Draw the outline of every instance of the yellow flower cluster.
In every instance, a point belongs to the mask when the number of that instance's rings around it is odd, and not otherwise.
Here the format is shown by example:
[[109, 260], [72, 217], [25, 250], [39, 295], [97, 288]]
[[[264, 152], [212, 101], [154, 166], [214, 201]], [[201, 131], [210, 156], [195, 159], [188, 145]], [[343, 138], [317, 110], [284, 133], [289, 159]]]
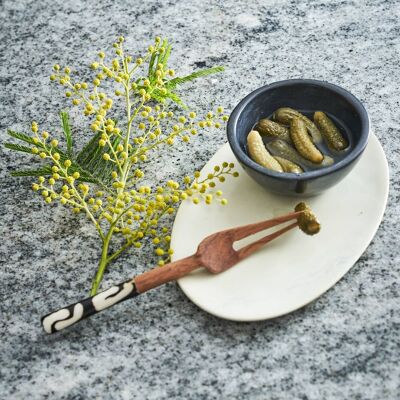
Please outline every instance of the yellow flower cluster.
[[[75, 159], [59, 148], [59, 143], [46, 132], [39, 133], [38, 123], [32, 123], [33, 141], [32, 153], [49, 162], [49, 173], [47, 177], [41, 176], [33, 185], [33, 189], [40, 192], [48, 204], [57, 199], [64, 205], [70, 206], [75, 213], [84, 212], [94, 224], [102, 240], [102, 255], [97, 272], [92, 284], [91, 295], [96, 293], [107, 265], [129, 247], [141, 248], [149, 237], [155, 248], [155, 254], [160, 257], [160, 266], [169, 261], [171, 254], [169, 229], [162, 225], [162, 217], [175, 212], [181, 201], [189, 198], [194, 204], [218, 202], [223, 205], [228, 204], [220, 190], [216, 190], [216, 184], [224, 181], [227, 176], [237, 176], [233, 164], [224, 163], [215, 167], [213, 172], [201, 179], [198, 171], [191, 177], [185, 177], [180, 183], [173, 180], [152, 187], [141, 184], [145, 174], [140, 167], [158, 146], [172, 146], [177, 140], [186, 143], [201, 130], [220, 128], [227, 118], [222, 107], [199, 118], [194, 111], [177, 112], [163, 96], [167, 90], [168, 78], [175, 76], [175, 71], [168, 68], [164, 62], [157, 62], [152, 74], [146, 75], [144, 65], [158, 59], [169, 50], [161, 38], [156, 38], [143, 57], [134, 58], [126, 54], [124, 47], [124, 38], [120, 37], [113, 46], [115, 55], [109, 61], [103, 51], [98, 52], [98, 59], [90, 65], [95, 74], [91, 83], [73, 81], [70, 67], [54, 66], [54, 71], [50, 78], [66, 88], [65, 96], [76, 106], [81, 106], [83, 114], [90, 119], [89, 126], [95, 136], [103, 162], [110, 167], [109, 185], [98, 188], [91, 179], [90, 171], [83, 169]], [[113, 105], [118, 100], [122, 101], [126, 110], [126, 119], [117, 123], [112, 114]], [[111, 251], [111, 240], [114, 235], [120, 236], [125, 241], [117, 250]], [[115, 82], [116, 89], [108, 94], [101, 88], [105, 79]]]

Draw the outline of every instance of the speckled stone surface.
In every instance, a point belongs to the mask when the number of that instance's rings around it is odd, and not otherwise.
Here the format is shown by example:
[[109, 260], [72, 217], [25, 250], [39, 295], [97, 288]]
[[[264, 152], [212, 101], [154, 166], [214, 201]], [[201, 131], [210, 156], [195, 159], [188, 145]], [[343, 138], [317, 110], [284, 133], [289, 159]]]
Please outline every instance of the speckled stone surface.
[[[52, 308], [70, 303], [86, 294], [99, 252], [96, 236], [90, 226], [57, 206], [47, 206], [31, 192], [29, 179], [13, 180], [8, 174], [12, 169], [25, 163], [25, 157], [12, 155], [0, 147], [0, 222], [2, 239], [0, 243], [0, 398], [23, 399], [326, 399], [400, 399], [400, 301], [399, 297], [400, 251], [398, 232], [400, 221], [400, 158], [399, 101], [400, 3], [396, 0], [344, 1], [253, 1], [249, 2], [149, 1], [5, 1], [0, 3], [0, 113], [1, 141], [5, 140], [5, 129], [28, 130], [30, 121], [36, 119], [50, 131], [58, 127], [57, 111], [67, 105], [59, 89], [48, 82], [49, 70], [56, 61], [70, 65], [89, 63], [98, 49], [109, 49], [114, 37], [124, 33], [128, 49], [143, 49], [156, 34], [165, 33], [174, 43], [173, 66], [181, 73], [200, 67], [222, 64], [229, 68], [219, 78], [200, 81], [186, 93], [187, 102], [201, 112], [220, 103], [230, 111], [243, 96], [261, 85], [286, 78], [305, 77], [327, 80], [347, 88], [362, 100], [370, 112], [371, 121], [388, 157], [391, 171], [391, 184], [388, 208], [375, 239], [351, 271], [329, 292], [303, 309], [285, 317], [258, 323], [236, 323], [219, 320], [197, 309], [173, 283], [101, 314], [57, 335], [44, 335], [39, 323], [40, 317]], [[164, 158], [156, 177], [182, 176], [193, 168], [200, 168], [225, 140], [224, 134], [216, 132], [209, 138], [198, 138], [195, 146], [181, 147], [172, 157]], [[123, 258], [107, 276], [104, 285], [120, 281], [156, 262], [148, 248], [139, 255]]]

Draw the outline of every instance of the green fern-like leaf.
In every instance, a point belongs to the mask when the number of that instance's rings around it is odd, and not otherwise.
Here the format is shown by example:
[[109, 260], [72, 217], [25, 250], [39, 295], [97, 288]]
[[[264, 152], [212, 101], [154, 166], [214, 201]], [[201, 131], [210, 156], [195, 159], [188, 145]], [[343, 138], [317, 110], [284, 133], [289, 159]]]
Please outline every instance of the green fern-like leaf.
[[[89, 175], [94, 179], [95, 179], [103, 186], [107, 186], [111, 180], [111, 173], [114, 168], [112, 164], [104, 160], [103, 157], [104, 153], [109, 153], [111, 150], [109, 145], [102, 147], [98, 145], [101, 135], [100, 131], [94, 136], [78, 154], [76, 158], [77, 164]], [[115, 150], [120, 142], [120, 140], [117, 136], [111, 143], [114, 150]]]
[[18, 177], [26, 177], [30, 176], [35, 177], [44, 176], [48, 176], [52, 175], [52, 171], [50, 166], [43, 166], [43, 167], [36, 169], [30, 169], [26, 170], [14, 171], [11, 174], [11, 176]]
[[69, 114], [66, 112], [60, 112], [60, 114], [64, 135], [66, 140], [67, 150], [67, 155], [72, 158], [73, 152], [73, 142], [71, 130], [69, 122]]
[[172, 47], [173, 46], [169, 44], [167, 39], [165, 39], [163, 43], [163, 46], [165, 49], [164, 53], [160, 55], [159, 60], [163, 65], [164, 69], [164, 71], [167, 67], [168, 62], [170, 55]]
[[187, 110], [188, 108], [187, 106], [177, 94], [170, 91], [168, 91], [165, 96], [170, 99], [184, 109]]
[[7, 133], [10, 136], [17, 139], [29, 144], [36, 145], [37, 147], [41, 147], [41, 145], [40, 144], [36, 144], [32, 137], [28, 136], [28, 135], [10, 130], [8, 130]]
[[174, 102], [180, 106], [181, 108], [186, 109], [188, 108], [184, 102], [182, 100], [177, 94], [170, 91], [165, 92], [167, 93], [162, 94], [158, 89], [154, 89], [151, 95], [153, 97], [152, 98], [158, 102], [163, 103], [168, 99], [172, 100]]
[[182, 77], [177, 77], [167, 81], [166, 85], [169, 89], [173, 89], [177, 86], [185, 83], [190, 82], [201, 77], [205, 77], [206, 76], [224, 71], [224, 67], [220, 66], [216, 66], [218, 67], [215, 67], [198, 71], [186, 76]]
[[18, 144], [10, 143], [5, 143], [4, 146], [9, 149], [16, 151], [28, 153], [33, 154], [32, 151], [32, 150], [30, 147], [24, 146]]
[[166, 99], [166, 96], [161, 94], [159, 90], [157, 89], [156, 89], [152, 91], [151, 96], [154, 100], [160, 103], [164, 103]]
[[164, 68], [164, 70], [166, 70], [172, 47], [168, 42], [168, 39], [164, 39], [162, 45], [163, 48], [165, 49], [163, 53], [153, 53], [149, 61], [148, 76], [149, 82], [154, 83], [157, 78], [156, 77], [157, 64], [162, 64]]
[[[99, 136], [92, 139], [78, 155], [76, 160], [58, 147], [57, 151], [60, 156], [60, 162], [62, 163], [68, 159], [72, 162], [70, 169], [71, 173], [76, 171], [80, 173], [79, 181], [83, 182], [94, 183], [106, 189], [110, 179], [110, 168], [112, 168], [102, 157], [103, 153], [109, 149], [107, 146], [104, 151], [96, 152], [99, 148], [98, 144]], [[37, 169], [17, 171], [12, 172], [12, 176], [48, 176], [52, 174], [51, 165], [46, 165]], [[12, 137], [29, 144], [35, 145], [36, 147], [43, 148], [40, 143], [35, 143], [32, 137], [21, 133], [9, 130], [8, 134]], [[5, 147], [11, 150], [32, 154], [32, 148], [14, 143], [6, 143]], [[89, 151], [89, 145], [93, 150]]]
[[[30, 176], [34, 177], [43, 176], [52, 176], [53, 172], [50, 165], [45, 165], [41, 167], [36, 169], [31, 169], [15, 171], [12, 172], [11, 175], [17, 177], [26, 177]], [[78, 180], [82, 182], [92, 182], [97, 183], [97, 180], [92, 177], [78, 165], [75, 163], [73, 163], [70, 168], [71, 173], [78, 171], [81, 175]]]
[[[153, 83], [155, 78], [155, 70], [154, 65], [156, 62], [157, 57], [156, 53], [153, 53], [149, 61], [148, 74], [149, 81]], [[140, 78], [136, 80], [136, 84], [138, 84], [139, 83], [141, 78]]]

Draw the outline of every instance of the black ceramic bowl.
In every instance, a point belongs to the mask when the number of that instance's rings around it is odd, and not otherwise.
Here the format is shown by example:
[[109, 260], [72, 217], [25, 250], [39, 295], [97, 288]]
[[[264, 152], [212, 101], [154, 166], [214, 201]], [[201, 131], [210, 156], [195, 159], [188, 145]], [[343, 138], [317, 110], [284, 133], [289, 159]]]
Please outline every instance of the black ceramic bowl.
[[[307, 196], [317, 194], [333, 186], [346, 176], [358, 161], [366, 146], [369, 134], [369, 120], [367, 112], [359, 100], [343, 88], [326, 82], [306, 79], [295, 79], [282, 81], [267, 85], [256, 90], [244, 98], [233, 111], [228, 121], [227, 132], [229, 142], [233, 152], [244, 169], [254, 180], [267, 189], [273, 192], [286, 195], [298, 195]], [[335, 117], [348, 134], [351, 146], [344, 154], [343, 158], [328, 167], [297, 174], [281, 173], [267, 169], [254, 162], [247, 154], [247, 136], [258, 120], [268, 117], [279, 107], [290, 107], [304, 112], [323, 111]]]

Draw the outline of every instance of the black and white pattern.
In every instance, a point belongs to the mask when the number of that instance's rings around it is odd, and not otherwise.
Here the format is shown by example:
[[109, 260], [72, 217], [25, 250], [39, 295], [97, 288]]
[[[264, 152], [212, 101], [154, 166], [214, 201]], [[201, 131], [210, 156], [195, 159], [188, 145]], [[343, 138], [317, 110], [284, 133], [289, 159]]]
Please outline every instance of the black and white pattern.
[[94, 296], [85, 299], [80, 302], [70, 305], [57, 311], [51, 313], [43, 317], [41, 322], [44, 329], [48, 333], [53, 333], [61, 330], [79, 321], [122, 301], [135, 297], [139, 294], [136, 289], [135, 283], [131, 280], [112, 287]]

